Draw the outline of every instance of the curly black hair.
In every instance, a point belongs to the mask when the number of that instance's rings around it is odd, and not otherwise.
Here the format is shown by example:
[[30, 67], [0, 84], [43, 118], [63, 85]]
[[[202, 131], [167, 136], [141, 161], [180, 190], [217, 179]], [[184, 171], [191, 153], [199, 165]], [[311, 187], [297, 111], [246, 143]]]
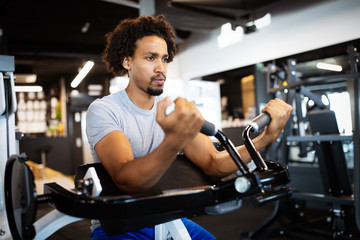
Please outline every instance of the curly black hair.
[[135, 52], [136, 45], [136, 41], [146, 36], [150, 36], [154, 35], [162, 38], [166, 41], [169, 55], [168, 62], [171, 62], [176, 52], [175, 38], [176, 38], [172, 26], [165, 20], [165, 16], [161, 15], [156, 17], [152, 16], [143, 16], [123, 20], [117, 25], [113, 31], [108, 33], [105, 35], [107, 43], [106, 47], [103, 53], [103, 60], [105, 61], [108, 71], [113, 73], [116, 76], [124, 75], [127, 71], [122, 64], [125, 57], [133, 57]]

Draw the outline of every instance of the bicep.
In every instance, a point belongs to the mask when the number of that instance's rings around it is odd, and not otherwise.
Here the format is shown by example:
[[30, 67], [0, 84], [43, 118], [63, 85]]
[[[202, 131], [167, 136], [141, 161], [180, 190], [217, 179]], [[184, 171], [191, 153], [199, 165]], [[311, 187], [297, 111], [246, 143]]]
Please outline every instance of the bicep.
[[108, 134], [104, 137], [96, 144], [94, 148], [96, 153], [102, 164], [107, 171], [113, 179], [115, 179], [116, 173], [120, 171], [121, 167], [126, 163], [134, 159], [134, 157], [130, 143], [128, 139], [125, 134], [120, 131], [113, 131]]

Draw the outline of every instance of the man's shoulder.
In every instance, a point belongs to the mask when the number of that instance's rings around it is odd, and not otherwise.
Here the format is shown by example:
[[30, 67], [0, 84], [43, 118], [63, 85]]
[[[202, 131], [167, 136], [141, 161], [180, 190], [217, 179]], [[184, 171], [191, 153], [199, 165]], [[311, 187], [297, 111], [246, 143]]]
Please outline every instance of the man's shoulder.
[[87, 110], [87, 114], [89, 115], [100, 116], [105, 117], [105, 115], [113, 115], [115, 111], [116, 112], [119, 112], [120, 110], [121, 101], [119, 95], [121, 95], [118, 92], [99, 98], [93, 101], [89, 106]]

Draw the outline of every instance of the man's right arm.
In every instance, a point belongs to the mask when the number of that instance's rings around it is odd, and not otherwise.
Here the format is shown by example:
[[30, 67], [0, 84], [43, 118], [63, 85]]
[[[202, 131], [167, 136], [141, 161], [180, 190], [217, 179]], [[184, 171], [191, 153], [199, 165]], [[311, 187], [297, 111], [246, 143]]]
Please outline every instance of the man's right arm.
[[110, 175], [114, 182], [123, 192], [134, 193], [148, 190], [157, 183], [170, 166], [175, 159], [179, 151], [183, 149], [198, 133], [203, 123], [201, 115], [196, 111], [191, 111], [196, 107], [183, 99], [179, 99], [176, 104], [176, 108], [174, 112], [168, 116], [165, 115], [165, 108], [170, 103], [166, 100], [159, 103], [158, 106], [157, 121], [163, 129], [165, 133], [164, 141], [152, 152], [142, 157], [134, 158], [133, 152], [129, 141], [125, 134], [119, 130], [111, 132], [98, 141], [94, 148], [97, 155], [103, 165]]
[[119, 189], [128, 193], [133, 193], [145, 191], [149, 189], [157, 183], [176, 157], [179, 150], [170, 146], [169, 141], [165, 138], [158, 148], [145, 156], [134, 159], [130, 143], [126, 136], [120, 131], [113, 131], [100, 140], [95, 146], [95, 151], [101, 162]]

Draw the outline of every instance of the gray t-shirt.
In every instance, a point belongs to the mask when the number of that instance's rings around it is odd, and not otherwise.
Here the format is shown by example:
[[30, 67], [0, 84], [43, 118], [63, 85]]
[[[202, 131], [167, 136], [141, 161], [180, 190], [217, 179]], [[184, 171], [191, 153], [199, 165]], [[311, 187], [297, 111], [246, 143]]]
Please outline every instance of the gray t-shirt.
[[[114, 131], [121, 131], [126, 135], [131, 145], [135, 159], [151, 152], [158, 147], [164, 138], [164, 133], [161, 127], [156, 121], [156, 115], [157, 103], [162, 99], [159, 97], [155, 97], [155, 102], [153, 108], [150, 110], [145, 110], [138, 107], [131, 102], [125, 90], [123, 90], [94, 101], [88, 108], [86, 119], [86, 131], [91, 150], [92, 157], [94, 162], [99, 162], [99, 159], [94, 149], [95, 145], [104, 137], [108, 134]], [[92, 225], [91, 228], [92, 231], [100, 225], [99, 220], [91, 220]]]
[[95, 145], [104, 137], [108, 134], [114, 131], [122, 131], [128, 138], [132, 148], [135, 159], [151, 152], [158, 147], [164, 138], [164, 133], [161, 127], [156, 121], [156, 115], [157, 103], [161, 100], [160, 97], [155, 97], [155, 102], [153, 108], [150, 110], [145, 110], [138, 107], [132, 103], [125, 90], [123, 90], [96, 100], [89, 106], [86, 118], [86, 131], [94, 162], [99, 162], [99, 160], [94, 149]]

